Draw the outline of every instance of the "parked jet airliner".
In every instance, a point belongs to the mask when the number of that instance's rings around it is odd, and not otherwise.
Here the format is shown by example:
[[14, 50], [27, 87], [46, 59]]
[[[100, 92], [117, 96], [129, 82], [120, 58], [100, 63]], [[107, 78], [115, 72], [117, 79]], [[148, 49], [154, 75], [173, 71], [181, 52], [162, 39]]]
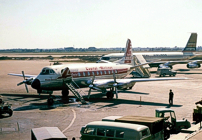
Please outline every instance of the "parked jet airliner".
[[[198, 55], [194, 54], [194, 53], [196, 50], [197, 37], [197, 33], [191, 33], [190, 37], [185, 47], [182, 52], [147, 52], [137, 53], [133, 53], [134, 56], [142, 55], [146, 62], [150, 62], [156, 60], [162, 60], [159, 62], [154, 62], [149, 64], [150, 67], [168, 67], [172, 68], [173, 65], [178, 64], [187, 64], [187, 68], [197, 68], [201, 67], [200, 63], [202, 63], [202, 61], [200, 60], [187, 60], [193, 58]], [[122, 53], [113, 53], [102, 56], [97, 62], [97, 63], [104, 62], [112, 62], [122, 58], [124, 54]], [[182, 60], [180, 61], [175, 61], [177, 60]]]
[[[113, 98], [115, 93], [118, 99], [118, 93], [117, 89], [125, 89], [129, 88], [130, 89], [134, 86], [136, 82], [156, 81], [171, 80], [176, 80], [187, 79], [185, 78], [152, 78], [130, 79], [123, 79], [135, 68], [145, 64], [135, 65], [134, 67], [134, 59], [132, 53], [132, 46], [131, 41], [132, 40], [128, 39], [126, 45], [126, 51], [124, 57], [115, 63], [81, 63], [71, 64], [59, 65], [55, 65], [44, 67], [39, 75], [24, 75], [24, 71], [22, 74], [17, 74], [9, 73], [9, 75], [18, 76], [24, 77], [24, 81], [21, 82], [17, 85], [26, 84], [31, 85], [32, 88], [36, 89], [39, 94], [43, 93], [47, 93], [51, 95], [55, 90], [62, 90], [62, 96], [68, 96], [70, 90], [78, 98], [82, 101], [82, 97], [76, 89], [85, 87], [89, 87], [88, 97], [89, 97], [92, 89], [99, 90], [106, 94], [107, 98]], [[53, 103], [53, 99], [49, 98], [47, 103]], [[27, 86], [26, 88], [28, 93]], [[106, 90], [109, 89], [109, 91]], [[144, 63], [147, 64], [149, 63]]]

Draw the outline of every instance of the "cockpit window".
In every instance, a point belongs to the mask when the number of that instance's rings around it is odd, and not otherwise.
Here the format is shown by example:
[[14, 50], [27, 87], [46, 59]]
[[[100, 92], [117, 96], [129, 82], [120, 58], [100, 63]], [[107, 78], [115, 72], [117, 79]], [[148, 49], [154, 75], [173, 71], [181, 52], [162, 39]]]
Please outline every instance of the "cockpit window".
[[102, 57], [102, 60], [110, 60], [110, 57]]
[[50, 73], [50, 74], [54, 74], [55, 73], [51, 68]]
[[43, 68], [40, 74], [40, 75], [44, 75], [53, 74], [56, 73], [51, 69], [44, 68], [44, 70]]

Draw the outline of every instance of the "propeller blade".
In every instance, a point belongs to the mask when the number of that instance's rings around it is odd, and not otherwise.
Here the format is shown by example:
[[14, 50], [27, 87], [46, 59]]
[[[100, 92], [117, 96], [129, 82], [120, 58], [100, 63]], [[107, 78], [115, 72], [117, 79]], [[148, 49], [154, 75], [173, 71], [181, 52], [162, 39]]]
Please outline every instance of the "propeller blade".
[[23, 72], [22, 70], [22, 74], [25, 81], [25, 79], [24, 70]]
[[88, 99], [90, 98], [91, 90], [93, 87], [93, 83], [95, 79], [95, 76], [94, 73], [91, 81], [91, 84], [89, 86]]
[[90, 87], [88, 94], [88, 100], [90, 97], [91, 89]]
[[95, 79], [95, 75], [94, 73], [92, 79], [91, 83], [92, 85]]
[[21, 82], [17, 84], [17, 86], [21, 85], [25, 82]]
[[27, 84], [28, 83], [32, 80], [33, 80], [33, 78], [27, 79], [25, 79], [25, 75], [23, 70], [22, 73], [24, 80], [16, 85], [18, 86], [24, 84], [25, 84], [25, 86], [27, 93], [29, 93], [28, 89]]
[[114, 82], [117, 83], [116, 80], [116, 76], [114, 70], [113, 73]]
[[115, 89], [116, 99], [118, 99], [118, 94], [117, 87], [115, 87]]
[[29, 93], [28, 88], [26, 83], [25, 86], [27, 93]]
[[114, 84], [113, 85], [115, 89], [116, 99], [118, 99], [118, 95], [117, 86], [116, 76], [114, 70], [113, 72]]

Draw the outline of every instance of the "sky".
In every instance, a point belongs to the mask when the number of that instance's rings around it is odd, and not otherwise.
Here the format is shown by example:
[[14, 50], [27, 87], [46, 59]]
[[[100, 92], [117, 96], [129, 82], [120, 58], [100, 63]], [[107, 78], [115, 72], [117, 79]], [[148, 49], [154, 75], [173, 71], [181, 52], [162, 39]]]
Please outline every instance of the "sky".
[[195, 31], [198, 35], [197, 46], [202, 46], [202, 0], [0, 0], [0, 49], [27, 48], [27, 49], [44, 48], [48, 49], [69, 47], [82, 48], [95, 47], [100, 48], [125, 47], [127, 39], [131, 39], [133, 48], [136, 47], [185, 47], [191, 33]]

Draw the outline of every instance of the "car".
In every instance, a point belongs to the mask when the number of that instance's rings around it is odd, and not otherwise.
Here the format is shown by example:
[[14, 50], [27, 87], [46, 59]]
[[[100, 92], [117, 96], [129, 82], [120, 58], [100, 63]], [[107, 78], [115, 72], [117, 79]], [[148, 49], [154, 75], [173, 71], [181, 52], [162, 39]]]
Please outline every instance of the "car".
[[166, 75], [173, 76], [174, 76], [178, 73], [170, 68], [166, 68], [168, 67], [164, 68], [158, 68], [157, 73], [156, 74], [160, 76], [161, 78], [161, 76], [165, 77]]
[[11, 108], [11, 104], [7, 103], [9, 102], [5, 103], [4, 104], [4, 100], [3, 102], [1, 98], [0, 101], [0, 115], [4, 114], [8, 114], [10, 116], [14, 115], [13, 114], [13, 110]]

